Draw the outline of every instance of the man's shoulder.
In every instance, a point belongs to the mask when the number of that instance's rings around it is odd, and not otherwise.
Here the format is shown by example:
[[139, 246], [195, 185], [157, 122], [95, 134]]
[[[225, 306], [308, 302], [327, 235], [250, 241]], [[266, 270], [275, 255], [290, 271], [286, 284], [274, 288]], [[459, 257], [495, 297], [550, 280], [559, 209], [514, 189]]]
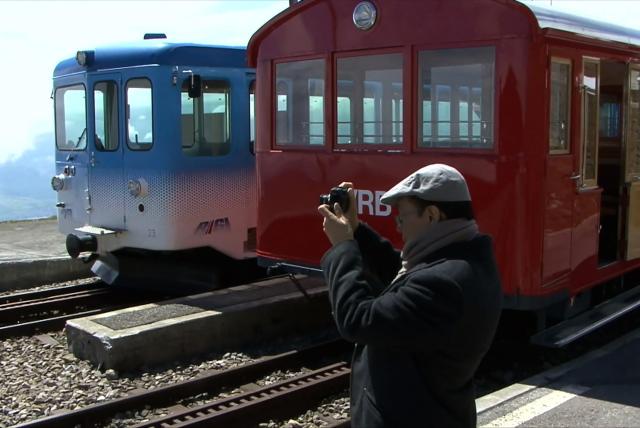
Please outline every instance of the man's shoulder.
[[447, 263], [449, 260], [443, 257], [441, 258], [425, 261], [418, 263], [412, 270], [411, 268], [410, 274], [428, 274], [435, 271], [436, 267]]
[[438, 259], [421, 262], [408, 272], [407, 276], [413, 279], [439, 279], [444, 280], [449, 279], [453, 279], [454, 274], [458, 274], [466, 271], [470, 269], [470, 265], [468, 261], [461, 259], [450, 259], [442, 257]]
[[461, 305], [463, 293], [453, 270], [449, 267], [450, 261], [446, 259], [432, 260], [434, 261], [420, 263], [406, 273], [406, 276], [397, 282], [393, 288], [397, 291], [404, 290], [412, 295], [416, 302], [420, 299], [415, 299], [420, 296], [425, 299], [453, 305]]

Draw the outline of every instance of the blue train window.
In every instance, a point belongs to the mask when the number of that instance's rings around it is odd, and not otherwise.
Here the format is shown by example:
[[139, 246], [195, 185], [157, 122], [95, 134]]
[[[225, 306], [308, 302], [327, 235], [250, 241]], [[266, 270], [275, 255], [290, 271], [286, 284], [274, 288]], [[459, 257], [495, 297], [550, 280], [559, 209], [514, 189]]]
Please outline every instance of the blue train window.
[[419, 52], [420, 89], [419, 116], [418, 147], [473, 147], [489, 149], [493, 147], [495, 50], [492, 46], [480, 48], [452, 49]]
[[117, 86], [115, 82], [111, 81], [97, 82], [94, 87], [94, 116], [95, 138], [95, 146], [98, 151], [116, 151], [119, 145], [118, 128], [118, 103]]
[[202, 85], [202, 96], [195, 98], [190, 98], [188, 93], [189, 83], [189, 77], [183, 83], [181, 93], [181, 115], [182, 149], [184, 154], [188, 156], [221, 156], [230, 153], [230, 124], [229, 105], [230, 91], [229, 84], [223, 81], [203, 80]]
[[74, 85], [56, 89], [55, 96], [55, 115], [56, 137], [56, 145], [59, 150], [68, 151], [84, 150], [86, 146], [86, 93], [84, 85]]
[[126, 89], [127, 105], [127, 124], [128, 128], [127, 135], [127, 143], [130, 149], [135, 150], [147, 150], [151, 148], [153, 144], [153, 103], [151, 82], [147, 79], [143, 78], [128, 80]]

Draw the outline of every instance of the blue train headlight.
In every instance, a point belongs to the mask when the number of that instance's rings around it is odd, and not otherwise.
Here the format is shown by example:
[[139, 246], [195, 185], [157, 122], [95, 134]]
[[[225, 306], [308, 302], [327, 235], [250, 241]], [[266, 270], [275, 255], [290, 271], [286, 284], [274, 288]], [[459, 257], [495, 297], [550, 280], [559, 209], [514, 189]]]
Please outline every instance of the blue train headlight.
[[77, 51], [76, 58], [77, 63], [81, 66], [86, 66], [91, 64], [92, 63], [95, 56], [95, 52], [93, 51], [88, 50], [86, 51]]
[[128, 190], [131, 195], [135, 197], [139, 196], [141, 193], [141, 184], [139, 181], [135, 180], [130, 180], [128, 183]]
[[57, 192], [61, 191], [64, 187], [65, 180], [63, 174], [58, 174], [60, 175], [53, 176], [51, 180], [51, 185], [54, 191], [58, 191]]
[[127, 186], [129, 192], [132, 196], [137, 197], [145, 197], [148, 193], [148, 183], [143, 179], [142, 178], [135, 180], [129, 180]]
[[363, 30], [368, 30], [373, 27], [376, 21], [377, 16], [377, 12], [376, 8], [374, 4], [368, 1], [361, 1], [354, 9], [353, 16], [353, 20], [354, 24], [358, 29]]

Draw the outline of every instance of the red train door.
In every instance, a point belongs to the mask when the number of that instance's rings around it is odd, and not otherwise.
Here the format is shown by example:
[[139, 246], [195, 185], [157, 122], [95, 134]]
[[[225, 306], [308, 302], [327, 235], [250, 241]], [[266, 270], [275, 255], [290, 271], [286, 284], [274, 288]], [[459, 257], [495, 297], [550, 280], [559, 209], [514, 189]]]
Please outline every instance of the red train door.
[[625, 161], [625, 174], [624, 184], [628, 200], [626, 218], [626, 238], [625, 259], [630, 260], [640, 258], [640, 64], [630, 65], [628, 75], [626, 140]]
[[576, 181], [577, 185], [575, 192], [573, 208], [573, 224], [571, 240], [571, 271], [578, 273], [585, 270], [586, 266], [593, 268], [597, 259], [600, 225], [599, 220], [601, 196], [602, 189], [598, 186], [599, 118], [600, 86], [600, 63], [599, 59], [584, 58], [582, 63], [581, 90], [581, 115], [579, 149], [574, 151], [574, 161], [579, 167], [579, 172], [573, 177]]
[[546, 203], [545, 210], [543, 247], [542, 284], [546, 287], [557, 286], [568, 279], [571, 266], [571, 240], [573, 225], [573, 210], [576, 182], [579, 177], [572, 153], [571, 136], [572, 86], [574, 65], [570, 59], [562, 56], [555, 56], [550, 59], [549, 70], [550, 75], [547, 80], [549, 84], [549, 139], [545, 186]]
[[[569, 281], [582, 285], [588, 283], [587, 277], [596, 270], [620, 261], [640, 258], [640, 64], [628, 65], [620, 61], [585, 57], [577, 64], [566, 57], [555, 56], [550, 59], [549, 94], [549, 151], [546, 171], [546, 199], [543, 248], [542, 284], [547, 287], [560, 286]], [[572, 96], [573, 76], [579, 75], [579, 91]], [[573, 66], [578, 67], [578, 74], [572, 71]]]
[[[639, 137], [629, 134], [633, 121], [633, 103], [625, 101], [625, 94], [631, 95], [629, 68], [624, 62], [584, 57], [582, 66], [580, 148], [579, 152], [580, 178], [574, 202], [572, 242], [571, 247], [571, 264], [577, 275], [583, 275], [591, 269], [604, 267], [630, 257], [640, 257], [638, 233], [636, 207], [640, 202], [638, 187], [639, 183], [634, 186], [634, 177], [638, 177], [637, 156], [633, 148], [637, 149]], [[621, 244], [628, 241], [628, 249]], [[625, 121], [628, 129], [625, 134]]]

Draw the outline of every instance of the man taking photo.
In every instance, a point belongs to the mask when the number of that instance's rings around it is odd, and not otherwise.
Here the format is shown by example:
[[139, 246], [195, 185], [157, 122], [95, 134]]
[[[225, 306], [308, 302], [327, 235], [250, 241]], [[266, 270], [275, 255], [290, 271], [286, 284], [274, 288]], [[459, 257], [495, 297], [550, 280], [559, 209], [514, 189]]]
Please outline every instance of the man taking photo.
[[355, 345], [352, 367], [351, 394], [351, 426], [356, 427], [476, 427], [476, 415], [473, 376], [492, 341], [500, 314], [502, 293], [491, 238], [479, 232], [474, 218], [469, 191], [465, 179], [455, 168], [441, 164], [432, 164], [418, 170], [400, 182], [383, 195], [381, 202], [391, 205], [397, 213], [396, 219], [404, 244], [401, 254], [371, 228], [358, 220], [352, 183], [342, 183], [340, 187], [348, 189], [350, 201], [347, 212], [343, 212], [339, 204], [318, 206], [318, 211], [324, 217], [323, 228], [332, 245], [320, 262], [328, 285], [333, 314], [340, 334]]

